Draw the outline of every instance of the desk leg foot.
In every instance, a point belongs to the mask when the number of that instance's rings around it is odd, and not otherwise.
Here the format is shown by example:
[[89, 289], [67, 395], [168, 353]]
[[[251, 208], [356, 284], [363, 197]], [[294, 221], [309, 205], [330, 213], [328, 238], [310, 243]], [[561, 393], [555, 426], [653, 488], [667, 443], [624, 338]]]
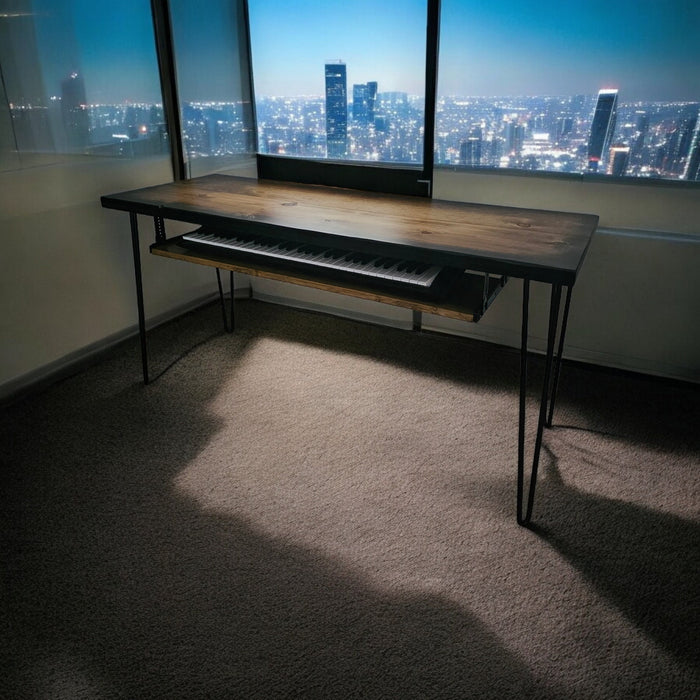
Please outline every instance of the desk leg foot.
[[523, 285], [523, 312], [521, 336], [520, 398], [519, 409], [518, 460], [517, 495], [517, 522], [521, 525], [529, 525], [532, 515], [543, 432], [546, 420], [550, 391], [555, 341], [557, 332], [561, 294], [561, 284], [557, 283], [552, 285], [546, 360], [532, 466], [528, 489], [527, 505], [525, 511], [523, 507], [525, 484], [524, 471], [525, 453], [525, 421], [527, 374], [527, 350], [529, 291], [529, 280], [525, 279]]

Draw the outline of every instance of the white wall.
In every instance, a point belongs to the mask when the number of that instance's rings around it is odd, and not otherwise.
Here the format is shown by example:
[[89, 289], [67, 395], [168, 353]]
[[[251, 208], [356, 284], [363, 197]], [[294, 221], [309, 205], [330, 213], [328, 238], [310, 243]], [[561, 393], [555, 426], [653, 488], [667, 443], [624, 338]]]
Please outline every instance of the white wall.
[[[136, 300], [128, 213], [102, 209], [99, 196], [173, 180], [169, 158], [146, 159], [135, 161], [87, 157], [52, 165], [0, 173], [0, 235], [2, 242], [0, 257], [0, 398], [6, 397], [77, 359], [133, 333], [137, 325]], [[139, 216], [146, 316], [153, 321], [217, 291], [215, 277], [211, 269], [168, 261], [148, 254], [148, 246], [153, 240], [152, 219]], [[182, 225], [168, 223], [168, 234], [182, 232]]]
[[[700, 191], [683, 186], [675, 187], [661, 183], [625, 185], [606, 182], [483, 173], [438, 169], [435, 174], [434, 196], [441, 199], [599, 214], [600, 224], [574, 290], [564, 356], [596, 364], [696, 382], [700, 381]], [[313, 308], [410, 329], [413, 317], [407, 310], [390, 308], [373, 302], [363, 302], [255, 278], [252, 282], [254, 297], [309, 308]], [[522, 282], [512, 279], [477, 325], [433, 316], [424, 316], [423, 327], [516, 347], [520, 345]], [[532, 284], [530, 308], [530, 348], [542, 351], [546, 344], [549, 291], [545, 285]]]
[[[600, 224], [574, 289], [565, 354], [568, 358], [663, 376], [700, 382], [700, 192], [696, 189], [658, 184], [621, 185], [604, 182], [468, 173], [439, 169], [435, 179], [435, 196], [444, 199], [599, 214]], [[513, 279], [478, 325], [455, 324], [431, 318], [433, 327], [519, 347], [521, 309], [520, 282]], [[532, 314], [531, 341], [535, 349], [544, 349], [549, 298], [543, 285], [534, 285], [531, 301]]]

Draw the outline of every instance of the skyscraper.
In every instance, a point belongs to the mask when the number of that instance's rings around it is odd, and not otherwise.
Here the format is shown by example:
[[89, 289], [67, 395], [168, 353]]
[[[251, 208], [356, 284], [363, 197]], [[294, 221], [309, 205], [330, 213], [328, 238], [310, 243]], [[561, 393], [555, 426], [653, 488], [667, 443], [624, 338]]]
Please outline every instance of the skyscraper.
[[649, 115], [647, 111], [638, 109], [635, 113], [636, 121], [636, 131], [631, 145], [630, 158], [634, 165], [639, 166], [644, 165], [644, 149], [649, 130]]
[[375, 116], [378, 84], [375, 80], [364, 84], [353, 84], [353, 118], [357, 123], [365, 125], [374, 123]]
[[630, 148], [626, 146], [614, 146], [610, 149], [607, 173], [617, 177], [625, 175], [629, 160]]
[[506, 122], [506, 130], [507, 148], [510, 156], [517, 156], [521, 155], [523, 143], [525, 136], [525, 129], [524, 125], [511, 122]]
[[357, 123], [365, 125], [369, 123], [369, 103], [368, 88], [367, 84], [355, 84], [353, 87], [353, 118]]
[[325, 63], [326, 122], [327, 158], [344, 158], [347, 153], [347, 89], [346, 66], [342, 61]]
[[85, 86], [82, 76], [74, 72], [61, 82], [61, 107], [64, 127], [69, 149], [81, 149], [87, 147], [89, 142], [89, 115], [87, 110]]
[[598, 172], [599, 166], [604, 155], [607, 155], [615, 129], [618, 91], [617, 89], [603, 89], [599, 92], [588, 144], [588, 172]]
[[368, 99], [368, 120], [371, 124], [375, 118], [378, 83], [375, 81], [371, 81], [367, 83]]
[[686, 163], [686, 167], [683, 176], [684, 179], [692, 181], [700, 181], [700, 118], [697, 120], [688, 156]]
[[666, 145], [666, 160], [664, 164], [664, 170], [668, 173], [672, 173], [681, 176], [684, 172], [686, 168], [691, 148], [693, 136], [698, 120], [697, 105], [689, 110], [685, 110], [679, 117], [675, 127], [670, 133]]
[[460, 145], [460, 164], [464, 165], [477, 167], [481, 165], [482, 151], [482, 129], [477, 126], [472, 128], [466, 140], [463, 140]]
[[460, 143], [460, 165], [464, 165], [476, 167], [481, 166], [482, 139], [478, 136], [471, 136]]

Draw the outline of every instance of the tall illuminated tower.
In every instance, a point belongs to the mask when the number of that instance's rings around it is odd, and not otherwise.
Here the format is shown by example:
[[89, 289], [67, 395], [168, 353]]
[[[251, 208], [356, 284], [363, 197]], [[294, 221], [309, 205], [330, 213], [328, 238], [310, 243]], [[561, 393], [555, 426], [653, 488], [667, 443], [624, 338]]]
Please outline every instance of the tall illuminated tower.
[[374, 123], [375, 118], [376, 114], [377, 96], [378, 84], [376, 81], [371, 81], [367, 83], [368, 95], [368, 119], [369, 123]]
[[368, 88], [367, 84], [355, 84], [353, 87], [353, 119], [360, 124], [369, 124], [369, 103]]
[[359, 123], [366, 125], [374, 123], [376, 107], [378, 82], [374, 81], [370, 81], [365, 84], [357, 84], [353, 85], [353, 119]]
[[327, 157], [332, 158], [344, 158], [347, 153], [347, 116], [348, 112], [346, 66], [342, 61], [325, 63], [326, 126]]
[[588, 144], [588, 172], [598, 172], [603, 157], [607, 155], [615, 129], [618, 89], [603, 89], [599, 92]]
[[684, 179], [692, 181], [700, 181], [700, 117], [697, 121], [691, 143], [685, 169], [683, 176]]
[[85, 148], [89, 142], [89, 115], [87, 110], [85, 86], [82, 76], [74, 72], [61, 82], [61, 109], [65, 131], [69, 148], [76, 149]]

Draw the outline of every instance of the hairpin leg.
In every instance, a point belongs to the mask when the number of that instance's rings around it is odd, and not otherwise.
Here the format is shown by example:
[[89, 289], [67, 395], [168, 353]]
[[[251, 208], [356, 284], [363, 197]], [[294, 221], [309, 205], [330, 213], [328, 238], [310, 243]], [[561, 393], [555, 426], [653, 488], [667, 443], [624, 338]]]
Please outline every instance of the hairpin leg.
[[549, 411], [546, 423], [547, 428], [552, 426], [555, 401], [557, 393], [561, 367], [561, 363], [569, 313], [572, 287], [569, 284], [566, 288], [566, 294], [562, 324], [560, 332], [559, 342], [556, 361], [555, 360], [554, 376], [549, 406]]
[[234, 329], [234, 278], [233, 271], [230, 271], [229, 281], [230, 291], [230, 323], [227, 317], [223, 289], [220, 272], [220, 270], [217, 266], [216, 271], [217, 281], [222, 312], [225, 331], [231, 333]]
[[132, 244], [135, 278], [136, 283], [138, 318], [141, 350], [144, 384], [149, 384], [145, 320], [143, 289], [141, 267], [137, 214], [133, 212], [129, 212], [130, 221]]
[[561, 283], [553, 283], [551, 293], [548, 337], [545, 370], [543, 381], [533, 460], [528, 489], [527, 507], [523, 513], [524, 485], [525, 411], [526, 407], [528, 314], [529, 304], [529, 280], [525, 279], [523, 291], [523, 311], [521, 335], [521, 360], [518, 450], [517, 509], [517, 522], [522, 525], [527, 525], [530, 521], [532, 513], [542, 441], [543, 431], [547, 415], [547, 406], [550, 395], [550, 388], [555, 341], [557, 331], [561, 294]]

